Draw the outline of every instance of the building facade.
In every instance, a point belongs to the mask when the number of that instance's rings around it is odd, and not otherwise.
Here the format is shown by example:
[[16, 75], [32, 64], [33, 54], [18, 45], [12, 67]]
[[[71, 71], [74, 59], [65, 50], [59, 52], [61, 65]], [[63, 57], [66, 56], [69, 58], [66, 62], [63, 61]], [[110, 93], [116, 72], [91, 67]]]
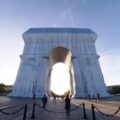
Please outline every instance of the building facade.
[[10, 96], [28, 97], [32, 97], [36, 94], [36, 97], [41, 97], [45, 94], [50, 94], [50, 85], [51, 81], [50, 78], [53, 65], [59, 62], [62, 62], [68, 66], [68, 70], [70, 75], [70, 80], [71, 92], [72, 96], [77, 97], [87, 97], [89, 93], [90, 94], [95, 96], [98, 92], [101, 96], [108, 96], [108, 95], [104, 81], [103, 75], [100, 67], [99, 60], [99, 56], [96, 51], [95, 42], [97, 37], [96, 33], [91, 30], [92, 29], [82, 28], [30, 28], [30, 29], [23, 33], [23, 37], [25, 45], [24, 47], [23, 54], [19, 57], [21, 57], [21, 60], [18, 72], [15, 83], [13, 89], [13, 90], [10, 94]]

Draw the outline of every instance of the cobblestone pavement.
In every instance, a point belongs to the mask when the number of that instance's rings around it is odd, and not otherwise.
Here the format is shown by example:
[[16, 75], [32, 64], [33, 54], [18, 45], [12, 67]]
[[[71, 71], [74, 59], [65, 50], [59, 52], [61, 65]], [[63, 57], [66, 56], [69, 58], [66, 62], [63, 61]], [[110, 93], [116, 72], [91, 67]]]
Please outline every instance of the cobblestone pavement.
[[[40, 99], [36, 99], [35, 101], [37, 105], [35, 107], [35, 119], [33, 120], [84, 120], [83, 113], [83, 106], [81, 105], [84, 101], [85, 105], [87, 118], [89, 120], [93, 120], [92, 115], [91, 108], [91, 104], [94, 104], [98, 109], [106, 114], [113, 114], [117, 109], [120, 105], [120, 96], [116, 97], [114, 95], [114, 97], [102, 99], [100, 100], [90, 100], [90, 101], [86, 99], [72, 99], [72, 103], [71, 108], [72, 109], [71, 114], [70, 116], [66, 116], [66, 114], [64, 108], [64, 101], [57, 99], [56, 103], [53, 102], [53, 99], [50, 99], [47, 104], [46, 109], [47, 110], [42, 109], [42, 103]], [[25, 120], [32, 120], [31, 117], [32, 116], [33, 100], [31, 99], [16, 98], [12, 98], [8, 97], [0, 96], [0, 108], [2, 107], [14, 105], [24, 103], [30, 103], [28, 104], [27, 115], [27, 119]], [[22, 120], [23, 118], [24, 109], [22, 109], [22, 110], [14, 115], [8, 115], [0, 114], [0, 120]], [[103, 115], [97, 111], [95, 109], [95, 112], [96, 120], [120, 120], [120, 112], [113, 117], [109, 117], [105, 115]], [[6, 112], [10, 113], [18, 110], [19, 108], [20, 110], [20, 106], [13, 109], [8, 109]], [[81, 107], [78, 107], [79, 106]]]

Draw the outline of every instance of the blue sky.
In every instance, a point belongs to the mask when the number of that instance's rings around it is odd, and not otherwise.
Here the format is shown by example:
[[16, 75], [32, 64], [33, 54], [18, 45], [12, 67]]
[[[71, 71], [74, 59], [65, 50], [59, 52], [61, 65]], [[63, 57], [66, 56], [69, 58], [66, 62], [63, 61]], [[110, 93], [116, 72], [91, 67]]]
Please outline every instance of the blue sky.
[[120, 0], [0, 0], [0, 82], [7, 84], [13, 84], [16, 78], [16, 74], [17, 74], [20, 61], [19, 55], [23, 53], [22, 52], [24, 45], [22, 37], [22, 33], [31, 27], [71, 27], [90, 28], [96, 32], [98, 36], [96, 43], [97, 52], [101, 56], [100, 59], [101, 66], [105, 80], [106, 85], [120, 84], [120, 62], [119, 64], [120, 58], [120, 28], [120, 17], [119, 13], [120, 9]]

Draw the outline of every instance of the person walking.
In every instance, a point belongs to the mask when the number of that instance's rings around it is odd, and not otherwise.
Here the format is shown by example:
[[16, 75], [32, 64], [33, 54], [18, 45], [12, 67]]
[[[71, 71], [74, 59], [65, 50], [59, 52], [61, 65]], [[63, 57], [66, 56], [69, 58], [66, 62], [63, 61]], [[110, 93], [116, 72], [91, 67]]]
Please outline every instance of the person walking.
[[53, 103], [56, 103], [56, 95], [54, 95], [53, 98]]
[[65, 99], [65, 103], [66, 115], [69, 116], [70, 116], [70, 112], [71, 104], [71, 98], [70, 100], [69, 95], [67, 95]]
[[42, 99], [43, 104], [43, 108], [45, 108], [48, 100], [45, 94], [44, 97]]
[[100, 94], [98, 92], [97, 94], [97, 100], [101, 99], [100, 98]]
[[92, 95], [88, 94], [88, 99], [91, 100], [91, 96]]

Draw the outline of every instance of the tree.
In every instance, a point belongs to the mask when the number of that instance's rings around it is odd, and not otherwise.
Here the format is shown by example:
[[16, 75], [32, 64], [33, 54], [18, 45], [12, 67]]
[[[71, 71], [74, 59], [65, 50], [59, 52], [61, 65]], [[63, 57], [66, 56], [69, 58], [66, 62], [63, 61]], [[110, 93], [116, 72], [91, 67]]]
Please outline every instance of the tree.
[[0, 86], [0, 93], [9, 93], [11, 90], [10, 86], [7, 86], [1, 83]]
[[62, 96], [67, 97], [65, 96], [70, 95], [70, 91], [69, 90], [63, 93], [65, 94]]
[[120, 94], [120, 85], [116, 85], [112, 86], [108, 86], [108, 92], [112, 94]]

